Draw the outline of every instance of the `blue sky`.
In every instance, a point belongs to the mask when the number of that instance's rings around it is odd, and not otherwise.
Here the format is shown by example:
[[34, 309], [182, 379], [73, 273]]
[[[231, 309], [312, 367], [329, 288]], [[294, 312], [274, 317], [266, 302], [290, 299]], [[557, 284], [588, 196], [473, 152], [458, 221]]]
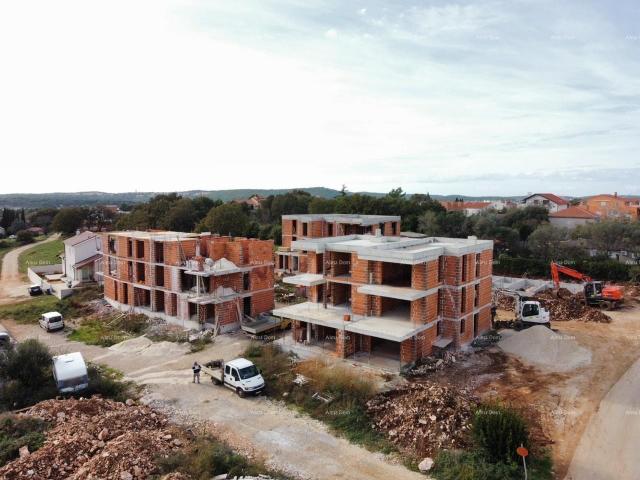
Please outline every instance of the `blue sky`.
[[576, 196], [601, 192], [640, 193], [638, 150], [640, 142], [640, 2], [539, 1], [364, 1], [360, 2], [301, 0], [220, 1], [34, 2], [27, 1], [0, 4], [0, 60], [10, 74], [0, 77], [0, 155], [11, 167], [11, 181], [3, 174], [0, 191], [169, 190], [347, 185], [350, 190], [386, 191], [398, 185], [410, 192], [481, 195], [514, 195], [541, 190]]

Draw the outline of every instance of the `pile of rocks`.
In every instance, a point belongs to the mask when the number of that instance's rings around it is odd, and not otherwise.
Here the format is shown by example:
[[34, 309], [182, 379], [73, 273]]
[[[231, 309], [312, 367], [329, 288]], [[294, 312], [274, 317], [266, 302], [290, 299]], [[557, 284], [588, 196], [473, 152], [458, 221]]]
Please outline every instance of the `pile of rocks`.
[[610, 323], [612, 318], [597, 309], [584, 304], [582, 294], [572, 294], [568, 291], [558, 297], [552, 291], [546, 291], [537, 294], [535, 298], [539, 301], [543, 307], [550, 311], [551, 321], [567, 321], [574, 320], [592, 322]]
[[183, 442], [178, 431], [169, 427], [166, 417], [145, 406], [140, 406], [129, 400], [126, 404], [96, 397], [88, 399], [46, 400], [19, 415], [42, 418], [53, 425], [47, 432], [44, 445], [36, 451], [7, 464], [0, 469], [0, 478], [7, 479], [30, 478], [35, 480], [46, 479], [72, 479], [76, 480], [107, 479], [130, 480], [147, 478], [156, 472], [155, 461], [159, 456], [180, 450]]
[[396, 446], [420, 456], [430, 456], [442, 449], [462, 448], [468, 445], [470, 425], [477, 401], [467, 390], [448, 387], [430, 382], [412, 384], [378, 395], [367, 403], [367, 410], [374, 420], [375, 427], [384, 433]]

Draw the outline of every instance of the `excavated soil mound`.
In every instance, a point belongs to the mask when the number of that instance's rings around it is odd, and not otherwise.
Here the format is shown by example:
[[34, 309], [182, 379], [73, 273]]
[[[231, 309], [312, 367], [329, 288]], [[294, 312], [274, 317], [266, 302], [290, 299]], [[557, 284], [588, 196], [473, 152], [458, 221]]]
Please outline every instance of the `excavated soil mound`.
[[[565, 288], [561, 288], [556, 296], [552, 291], [545, 291], [537, 294], [534, 298], [540, 302], [542, 306], [550, 312], [551, 321], [568, 321], [573, 320], [590, 322], [611, 323], [611, 318], [600, 310], [596, 308], [585, 305], [582, 301], [583, 297], [582, 294], [573, 294]], [[515, 309], [515, 301], [513, 297], [497, 292], [495, 302], [497, 308], [512, 311]]]
[[538, 294], [535, 298], [550, 312], [551, 320], [556, 321], [565, 321], [574, 320], [596, 322], [607, 323], [611, 323], [611, 318], [600, 310], [583, 304], [581, 294], [572, 294], [567, 291], [563, 294], [561, 292], [561, 298], [556, 297], [552, 292], [546, 291]]
[[367, 403], [367, 410], [374, 420], [375, 427], [382, 432], [397, 446], [421, 456], [431, 456], [441, 449], [461, 448], [468, 444], [468, 434], [474, 410], [477, 404], [476, 400], [466, 389], [456, 389], [432, 383], [416, 383], [380, 394]]
[[40, 449], [24, 457], [11, 462], [0, 469], [0, 478], [7, 480], [29, 478], [35, 480], [52, 479], [92, 480], [103, 479], [144, 479], [157, 472], [154, 462], [158, 455], [165, 455], [177, 450], [183, 442], [175, 437], [175, 430], [169, 428], [166, 417], [145, 406], [129, 405], [96, 397], [85, 399], [49, 400], [40, 403], [20, 415], [41, 418], [54, 425], [46, 433], [45, 443]]
[[591, 361], [591, 352], [577, 343], [574, 337], [557, 333], [544, 326], [536, 326], [517, 332], [511, 332], [497, 344], [502, 350], [518, 357], [527, 363], [555, 371], [568, 371], [584, 365], [588, 365]]

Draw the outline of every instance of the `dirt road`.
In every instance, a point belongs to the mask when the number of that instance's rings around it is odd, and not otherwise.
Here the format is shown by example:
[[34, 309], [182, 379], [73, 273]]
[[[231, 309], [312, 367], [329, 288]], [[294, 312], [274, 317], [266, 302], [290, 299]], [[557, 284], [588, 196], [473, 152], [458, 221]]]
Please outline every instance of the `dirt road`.
[[26, 289], [27, 285], [19, 271], [19, 266], [18, 259], [21, 253], [37, 245], [55, 240], [60, 236], [57, 234], [49, 237], [43, 241], [19, 247], [8, 252], [4, 257], [2, 261], [2, 268], [0, 278], [0, 304], [13, 302], [18, 299], [28, 297]]
[[577, 448], [565, 480], [631, 480], [640, 478], [640, 462], [638, 458], [638, 444], [640, 440], [640, 360], [638, 360], [618, 381], [601, 402], [598, 411], [590, 420]]
[[123, 347], [107, 349], [70, 341], [61, 333], [46, 334], [35, 325], [19, 325], [10, 321], [4, 321], [5, 328], [19, 341], [29, 338], [38, 338], [45, 343], [56, 353], [79, 351], [89, 360], [105, 364], [123, 371], [127, 378], [147, 387], [142, 400], [166, 411], [177, 421], [188, 419], [188, 423], [206, 422], [210, 429], [239, 450], [261, 459], [274, 468], [305, 479], [382, 480], [424, 480], [429, 478], [408, 470], [404, 466], [392, 463], [383, 455], [370, 452], [332, 435], [323, 424], [292, 411], [285, 406], [262, 397], [241, 399], [230, 390], [214, 385], [205, 376], [201, 385], [192, 384], [190, 367], [194, 361], [204, 362], [214, 358], [232, 358], [239, 355], [250, 342], [243, 334], [218, 336], [214, 345], [196, 354], [187, 354], [174, 344], [146, 346], [141, 340], [133, 341]]

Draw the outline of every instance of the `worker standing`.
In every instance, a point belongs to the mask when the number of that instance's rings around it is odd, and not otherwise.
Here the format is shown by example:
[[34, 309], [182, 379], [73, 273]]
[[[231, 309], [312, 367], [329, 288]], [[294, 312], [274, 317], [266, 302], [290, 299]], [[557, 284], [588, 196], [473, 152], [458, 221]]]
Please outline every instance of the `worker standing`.
[[193, 383], [200, 383], [200, 376], [201, 366], [197, 363], [199, 362], [195, 361], [192, 367], [193, 373]]

